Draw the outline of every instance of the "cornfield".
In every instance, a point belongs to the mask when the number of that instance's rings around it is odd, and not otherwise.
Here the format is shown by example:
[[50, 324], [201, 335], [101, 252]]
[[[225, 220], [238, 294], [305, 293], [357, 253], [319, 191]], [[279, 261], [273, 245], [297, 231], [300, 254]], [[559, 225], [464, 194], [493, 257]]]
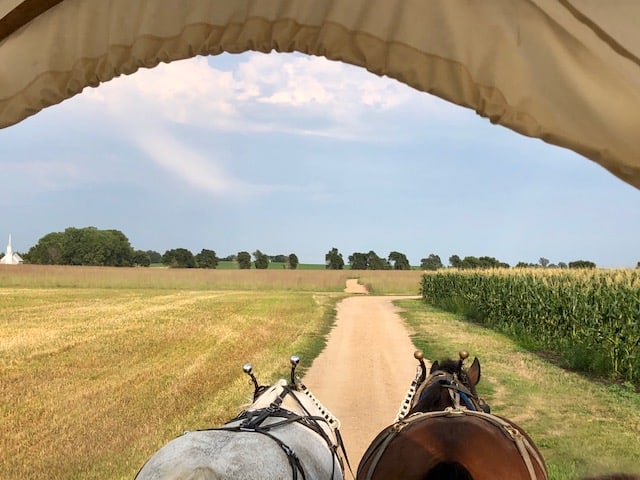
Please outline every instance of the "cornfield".
[[527, 346], [556, 355], [570, 368], [640, 384], [640, 272], [632, 270], [563, 270], [519, 269], [511, 270], [437, 272], [423, 275], [421, 286], [421, 293], [425, 301], [440, 308], [462, 314], [471, 320], [506, 333]]

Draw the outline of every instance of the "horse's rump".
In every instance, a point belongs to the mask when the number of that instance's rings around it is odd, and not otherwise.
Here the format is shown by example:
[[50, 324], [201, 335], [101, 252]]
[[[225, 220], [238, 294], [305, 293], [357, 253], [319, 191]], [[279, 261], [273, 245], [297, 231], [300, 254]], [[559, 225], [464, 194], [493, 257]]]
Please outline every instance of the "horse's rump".
[[[364, 455], [358, 469], [357, 479], [397, 479], [418, 480], [444, 478], [471, 478], [475, 480], [506, 478], [513, 480], [547, 479], [546, 470], [539, 454], [526, 434], [514, 424], [492, 415], [458, 410], [446, 412], [433, 412], [412, 416], [385, 429], [378, 435]], [[441, 476], [455, 471], [458, 477]]]

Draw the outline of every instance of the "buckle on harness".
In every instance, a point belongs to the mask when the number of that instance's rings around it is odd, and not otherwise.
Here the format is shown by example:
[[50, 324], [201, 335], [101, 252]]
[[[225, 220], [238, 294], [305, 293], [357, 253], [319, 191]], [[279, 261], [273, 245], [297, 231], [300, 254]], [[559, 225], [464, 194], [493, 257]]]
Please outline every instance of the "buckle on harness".
[[281, 448], [283, 449], [287, 456], [295, 458], [297, 458], [295, 452], [292, 448], [287, 445], [283, 443], [282, 445], [281, 443]]

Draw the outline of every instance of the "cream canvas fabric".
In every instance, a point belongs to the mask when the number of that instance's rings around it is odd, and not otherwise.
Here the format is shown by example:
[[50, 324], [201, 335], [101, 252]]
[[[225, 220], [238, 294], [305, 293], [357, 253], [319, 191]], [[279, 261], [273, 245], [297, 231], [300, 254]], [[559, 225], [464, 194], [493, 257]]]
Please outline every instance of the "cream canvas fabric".
[[166, 62], [201, 55], [255, 51], [301, 52], [361, 66], [378, 75], [390, 76], [412, 87], [469, 108], [494, 122], [518, 132], [574, 151], [594, 161], [628, 183], [640, 189], [640, 2], [633, 0], [333, 0], [0, 0], [0, 128], [8, 127], [37, 112], [117, 76]]

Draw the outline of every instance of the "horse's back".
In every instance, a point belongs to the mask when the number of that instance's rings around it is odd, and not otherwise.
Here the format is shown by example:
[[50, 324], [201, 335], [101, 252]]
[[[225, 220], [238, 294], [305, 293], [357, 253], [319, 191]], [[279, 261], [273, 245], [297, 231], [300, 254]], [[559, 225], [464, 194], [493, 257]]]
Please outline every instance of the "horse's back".
[[292, 478], [295, 463], [282, 446], [286, 446], [295, 454], [307, 479], [318, 478], [342, 479], [340, 467], [334, 464], [334, 458], [324, 441], [301, 425], [292, 424], [285, 427], [280, 427], [270, 432], [277, 440], [265, 434], [254, 432], [211, 430], [188, 432], [168, 443], [152, 456], [137, 475], [136, 480], [161, 480], [165, 479], [212, 480], [234, 479], [261, 480]]
[[[377, 479], [394, 480], [392, 479], [421, 480], [428, 478], [452, 478], [435, 475], [439, 470], [450, 471], [454, 466], [459, 470], [466, 470], [465, 476], [458, 473], [454, 478], [471, 478], [478, 480], [505, 478], [512, 480], [531, 479], [526, 464], [516, 443], [507, 432], [503, 431], [494, 424], [482, 418], [463, 415], [427, 417], [398, 428], [391, 427], [381, 434], [372, 445], [376, 449], [367, 452], [358, 470], [357, 478], [362, 480]], [[537, 477], [541, 479], [545, 478], [544, 467], [536, 465], [533, 461]]]

